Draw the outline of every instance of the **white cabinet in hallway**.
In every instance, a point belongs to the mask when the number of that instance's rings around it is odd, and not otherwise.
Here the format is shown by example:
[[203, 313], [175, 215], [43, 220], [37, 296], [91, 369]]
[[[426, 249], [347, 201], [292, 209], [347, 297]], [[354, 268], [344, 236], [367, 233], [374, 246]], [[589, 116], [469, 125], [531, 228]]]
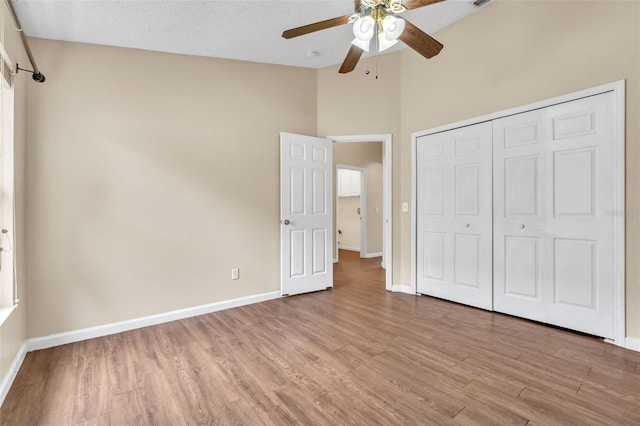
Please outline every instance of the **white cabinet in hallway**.
[[348, 169], [342, 168], [338, 168], [338, 197], [347, 197], [360, 196], [361, 188], [361, 172], [357, 170]]

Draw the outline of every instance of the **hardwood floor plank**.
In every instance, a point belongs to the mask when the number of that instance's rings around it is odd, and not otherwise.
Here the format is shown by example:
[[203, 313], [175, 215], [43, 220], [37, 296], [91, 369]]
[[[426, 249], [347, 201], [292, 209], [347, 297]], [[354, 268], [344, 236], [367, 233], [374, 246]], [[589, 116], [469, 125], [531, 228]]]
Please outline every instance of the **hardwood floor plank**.
[[[474, 380], [467, 385], [461, 391], [462, 399], [471, 401], [466, 404], [465, 408], [470, 407], [466, 415], [462, 410], [463, 418], [486, 406], [489, 412], [497, 407], [506, 410], [516, 419], [526, 419], [530, 422], [536, 420], [549, 425], [556, 424], [553, 414], [537, 408], [526, 401], [518, 398], [518, 395], [514, 395], [504, 392], [500, 389]], [[469, 420], [464, 421], [469, 423]]]
[[0, 425], [181, 425], [186, 424], [255, 425], [385, 425], [408, 424], [443, 425], [541, 425], [640, 424], [640, 353], [625, 350], [584, 335], [428, 297], [386, 292], [380, 259], [359, 259], [358, 253], [340, 252], [333, 290], [273, 300], [132, 331], [29, 353], [0, 411]]
[[542, 411], [549, 413], [553, 413], [554, 423], [559, 424], [607, 425], [612, 424], [625, 424], [619, 423], [614, 419], [609, 418], [606, 414], [601, 412], [598, 407], [575, 398], [571, 398], [564, 394], [553, 390], [545, 392], [541, 392], [527, 388], [517, 397]]
[[502, 406], [495, 404], [467, 404], [463, 410], [455, 416], [456, 423], [460, 425], [474, 425], [478, 426], [493, 425], [516, 425], [525, 426], [529, 423], [529, 419], [523, 417]]
[[611, 421], [619, 424], [640, 425], [640, 409], [638, 406], [638, 394], [632, 395], [630, 394], [620, 397], [612, 395], [611, 393], [589, 384], [583, 384], [577, 393], [577, 399], [583, 401], [596, 409], [600, 413], [604, 414], [609, 417]]
[[578, 391], [581, 384], [579, 380], [573, 378], [557, 376], [549, 372], [534, 367], [522, 362], [505, 357], [497, 357], [492, 354], [484, 353], [485, 354], [472, 355], [463, 362], [478, 366], [488, 366], [494, 372], [505, 377], [514, 378], [526, 387], [533, 387], [544, 391], [546, 389], [558, 389], [567, 393], [573, 394]]

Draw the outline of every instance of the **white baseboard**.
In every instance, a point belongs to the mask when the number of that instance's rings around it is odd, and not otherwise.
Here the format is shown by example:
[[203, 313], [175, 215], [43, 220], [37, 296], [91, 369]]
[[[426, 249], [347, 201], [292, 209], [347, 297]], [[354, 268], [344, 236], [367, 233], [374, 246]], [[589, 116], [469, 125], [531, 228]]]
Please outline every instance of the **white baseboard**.
[[636, 338], [626, 337], [624, 346], [627, 350], [628, 349], [636, 351], [640, 351], [640, 338]]
[[411, 287], [410, 286], [400, 285], [392, 285], [392, 287], [391, 291], [394, 292], [399, 292], [414, 295], [416, 295], [416, 293], [412, 291]]
[[10, 366], [8, 371], [2, 381], [0, 385], [0, 405], [1, 407], [10, 389], [25, 358], [27, 352], [27, 348], [26, 343], [23, 342]]
[[337, 258], [333, 258], [333, 263], [335, 263], [333, 264], [338, 263], [338, 259]]
[[343, 246], [342, 245], [338, 247], [340, 251], [341, 250], [345, 250], [350, 251], [360, 252], [360, 248], [359, 247]]
[[369, 258], [382, 257], [382, 252], [378, 253], [369, 253], [364, 255], [363, 258]]
[[271, 292], [203, 305], [125, 321], [61, 333], [54, 334], [47, 336], [28, 339], [25, 341], [26, 349], [28, 352], [99, 337], [182, 319], [210, 313], [227, 309], [275, 299], [281, 297], [280, 291]]

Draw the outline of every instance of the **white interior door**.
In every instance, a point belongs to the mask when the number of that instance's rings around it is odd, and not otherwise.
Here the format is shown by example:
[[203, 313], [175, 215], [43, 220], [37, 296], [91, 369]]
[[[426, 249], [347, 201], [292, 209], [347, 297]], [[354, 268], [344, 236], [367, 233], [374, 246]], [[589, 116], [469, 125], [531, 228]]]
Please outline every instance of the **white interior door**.
[[486, 309], [492, 309], [492, 126], [489, 122], [417, 138], [417, 292]]
[[495, 261], [495, 310], [561, 326], [612, 339], [614, 332], [613, 268], [614, 184], [612, 171], [614, 166], [613, 146], [614, 130], [613, 124], [614, 98], [611, 92], [496, 120], [494, 126]]
[[332, 224], [332, 142], [326, 139], [282, 132], [281, 138], [281, 291], [284, 296], [320, 290], [333, 287], [333, 268], [332, 259], [333, 247]]

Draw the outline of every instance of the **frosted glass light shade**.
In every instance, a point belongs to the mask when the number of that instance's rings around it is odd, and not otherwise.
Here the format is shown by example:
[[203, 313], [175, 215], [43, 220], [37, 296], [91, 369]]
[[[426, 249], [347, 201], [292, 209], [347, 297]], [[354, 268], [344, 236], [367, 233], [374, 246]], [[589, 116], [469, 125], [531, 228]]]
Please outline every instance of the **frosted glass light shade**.
[[379, 51], [381, 52], [397, 44], [397, 40], [388, 40], [384, 33], [379, 33], [378, 35], [379, 47]]
[[367, 52], [369, 51], [369, 44], [375, 32], [375, 22], [372, 17], [368, 16], [359, 18], [354, 24], [353, 27], [353, 31], [355, 38], [351, 43]]
[[378, 36], [379, 44], [379, 51], [383, 51], [391, 47], [397, 43], [397, 40], [404, 30], [405, 26], [405, 22], [403, 19], [399, 18], [390, 15], [385, 17], [382, 21], [382, 32], [380, 32]]
[[399, 18], [389, 15], [382, 20], [382, 24], [383, 32], [388, 40], [396, 40], [401, 35], [404, 30], [405, 26], [405, 22], [403, 19]]

